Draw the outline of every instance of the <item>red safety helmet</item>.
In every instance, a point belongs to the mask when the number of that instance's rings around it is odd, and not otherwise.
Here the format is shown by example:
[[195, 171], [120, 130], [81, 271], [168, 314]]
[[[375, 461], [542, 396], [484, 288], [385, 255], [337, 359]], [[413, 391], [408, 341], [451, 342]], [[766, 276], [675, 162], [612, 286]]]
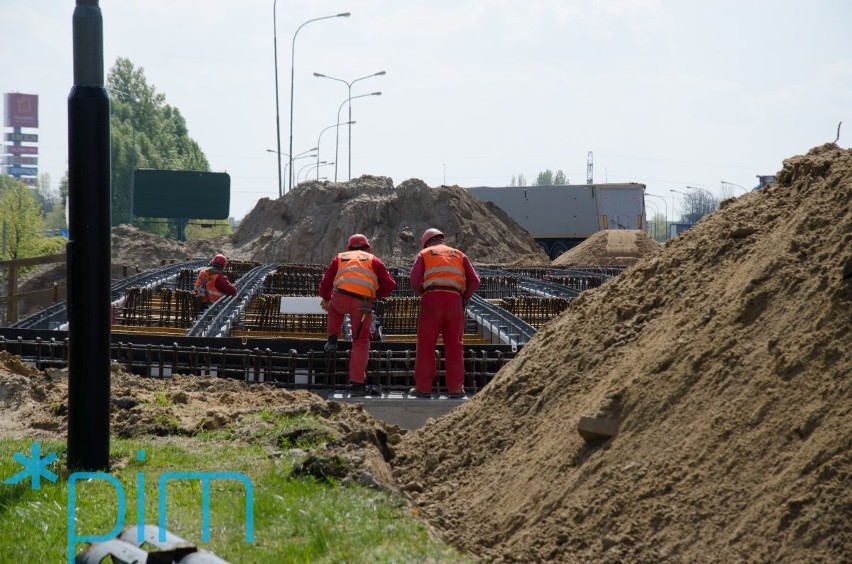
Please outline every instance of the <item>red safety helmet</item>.
[[354, 234], [349, 238], [347, 248], [351, 250], [362, 247], [371, 248], [370, 242], [365, 235], [361, 234]]
[[426, 248], [429, 241], [435, 237], [439, 237], [444, 238], [444, 234], [439, 230], [435, 228], [428, 228], [423, 234], [421, 238], [421, 247]]
[[227, 258], [221, 254], [216, 254], [210, 262], [210, 266], [217, 267], [223, 269], [227, 266], [228, 262]]

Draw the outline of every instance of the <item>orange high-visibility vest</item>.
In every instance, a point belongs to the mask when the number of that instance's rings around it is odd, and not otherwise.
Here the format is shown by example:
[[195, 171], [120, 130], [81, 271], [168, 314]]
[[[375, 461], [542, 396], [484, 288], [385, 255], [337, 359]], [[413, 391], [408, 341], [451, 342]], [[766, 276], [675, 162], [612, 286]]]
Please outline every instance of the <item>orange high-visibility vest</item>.
[[359, 295], [371, 299], [375, 298], [378, 287], [378, 278], [373, 269], [373, 255], [363, 251], [349, 251], [338, 254], [337, 259], [338, 263], [337, 273], [333, 283], [334, 288]]
[[464, 255], [459, 251], [442, 244], [428, 247], [420, 252], [423, 262], [424, 268], [423, 285], [424, 291], [435, 290], [443, 290], [456, 291], [462, 295], [466, 288], [466, 282], [464, 266]]
[[214, 303], [225, 295], [216, 288], [216, 281], [220, 274], [212, 272], [210, 268], [205, 268], [200, 273], [195, 283], [195, 293], [198, 298], [200, 303]]

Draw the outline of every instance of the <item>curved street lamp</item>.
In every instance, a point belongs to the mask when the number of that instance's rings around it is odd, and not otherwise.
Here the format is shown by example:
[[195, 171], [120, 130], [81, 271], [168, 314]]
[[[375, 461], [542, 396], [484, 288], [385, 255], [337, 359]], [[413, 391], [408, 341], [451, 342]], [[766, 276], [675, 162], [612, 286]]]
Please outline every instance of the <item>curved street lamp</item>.
[[[349, 103], [349, 113], [351, 117], [351, 100], [353, 99], [371, 96], [379, 96], [383, 93], [379, 91], [367, 94], [359, 95], [344, 100], [339, 107], [337, 115], [337, 122], [340, 123], [340, 112], [345, 104]], [[350, 130], [349, 147], [349, 158], [348, 156], [349, 169], [348, 180], [351, 180], [351, 124], [348, 130]], [[335, 159], [338, 160], [337, 155], [337, 148], [336, 146]], [[337, 175], [337, 167], [335, 167], [335, 179]], [[354, 121], [349, 123], [355, 123]]]
[[[278, 151], [271, 149], [266, 149], [266, 151], [272, 153], [277, 154], [278, 158], [279, 166], [279, 182], [281, 182], [281, 173], [280, 166], [281, 154], [289, 158], [289, 154]], [[301, 158], [312, 158], [317, 155], [306, 155], [306, 153], [312, 152], [318, 149], [315, 147], [308, 150], [298, 154], [294, 156], [294, 160]], [[288, 162], [283, 165], [284, 172], [286, 172], [288, 167], [289, 159]], [[282, 195], [282, 190], [283, 186], [279, 186], [279, 197], [283, 196]]]
[[[342, 123], [338, 122], [323, 129], [318, 136], [317, 147], [319, 147], [321, 139], [323, 133], [329, 129], [334, 128], [338, 128], [342, 125], [351, 125], [356, 122], [353, 121]], [[319, 167], [319, 149], [317, 151], [317, 167]]]
[[[295, 42], [299, 31], [306, 25], [313, 22], [340, 17], [348, 17], [352, 14], [348, 12], [312, 19], [305, 22], [299, 26], [293, 36], [291, 52], [291, 78], [290, 101], [290, 144], [289, 149], [290, 155], [293, 155], [293, 128], [294, 106], [294, 79], [295, 57]], [[293, 180], [292, 165], [293, 157], [290, 157], [290, 169], [289, 184], [291, 189]]]
[[307, 181], [312, 171], [317, 170], [316, 179], [318, 182], [320, 179], [319, 173], [319, 169], [324, 166], [329, 166], [334, 164], [335, 162], [321, 161], [318, 165], [314, 164], [306, 171], [304, 180]]
[[668, 223], [669, 223], [667, 207], [667, 203], [664, 197], [646, 193], [645, 196], [648, 196], [658, 198], [662, 200], [664, 204], [665, 214], [666, 227], [665, 232], [665, 239], [668, 239]]
[[[312, 74], [316, 77], [326, 78], [346, 84], [348, 91], [348, 100], [353, 99], [351, 89], [353, 84], [359, 81], [367, 79], [372, 77], [385, 75], [386, 71], [383, 70], [372, 74], [349, 81], [315, 72]], [[349, 177], [351, 180], [351, 125], [348, 132], [349, 162]], [[336, 135], [335, 161], [338, 161], [338, 145], [339, 129]], [[349, 113], [348, 118], [350, 122], [352, 121], [351, 102], [349, 105]], [[335, 183], [337, 180], [337, 167], [335, 167]], [[340, 122], [339, 110], [338, 115], [337, 122]]]
[[742, 186], [734, 183], [722, 180], [721, 183], [722, 189], [726, 185], [733, 186], [739, 188], [744, 191], [744, 193], [748, 194], [749, 190]]
[[308, 163], [300, 168], [296, 174], [295, 176], [297, 183], [299, 178], [304, 170], [312, 167], [315, 166], [314, 163]]
[[276, 14], [277, 0], [273, 1], [273, 28], [274, 50], [275, 86], [276, 118], [277, 150], [277, 156], [278, 178], [278, 183], [279, 199], [283, 194], [283, 181], [282, 177], [281, 152], [280, 120], [279, 109], [279, 89], [278, 70], [277, 47], [277, 23]]

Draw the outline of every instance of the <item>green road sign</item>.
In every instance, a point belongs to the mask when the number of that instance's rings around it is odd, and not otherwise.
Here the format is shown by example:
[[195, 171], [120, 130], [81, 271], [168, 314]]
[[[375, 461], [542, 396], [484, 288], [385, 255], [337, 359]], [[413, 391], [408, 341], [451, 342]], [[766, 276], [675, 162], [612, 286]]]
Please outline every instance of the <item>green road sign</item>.
[[136, 169], [134, 173], [133, 183], [132, 214], [141, 217], [201, 219], [227, 219], [229, 215], [230, 199], [230, 176], [226, 173], [191, 171], [179, 171], [148, 169]]

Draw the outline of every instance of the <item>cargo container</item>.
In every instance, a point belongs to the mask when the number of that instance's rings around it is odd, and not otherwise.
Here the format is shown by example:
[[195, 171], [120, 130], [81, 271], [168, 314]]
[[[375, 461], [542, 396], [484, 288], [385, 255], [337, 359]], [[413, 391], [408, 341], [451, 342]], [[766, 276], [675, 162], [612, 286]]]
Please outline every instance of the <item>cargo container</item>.
[[476, 198], [492, 202], [499, 207], [530, 233], [552, 260], [600, 230], [613, 229], [644, 230], [645, 225], [644, 184], [635, 183], [612, 184], [506, 187], [472, 187], [466, 189]]

